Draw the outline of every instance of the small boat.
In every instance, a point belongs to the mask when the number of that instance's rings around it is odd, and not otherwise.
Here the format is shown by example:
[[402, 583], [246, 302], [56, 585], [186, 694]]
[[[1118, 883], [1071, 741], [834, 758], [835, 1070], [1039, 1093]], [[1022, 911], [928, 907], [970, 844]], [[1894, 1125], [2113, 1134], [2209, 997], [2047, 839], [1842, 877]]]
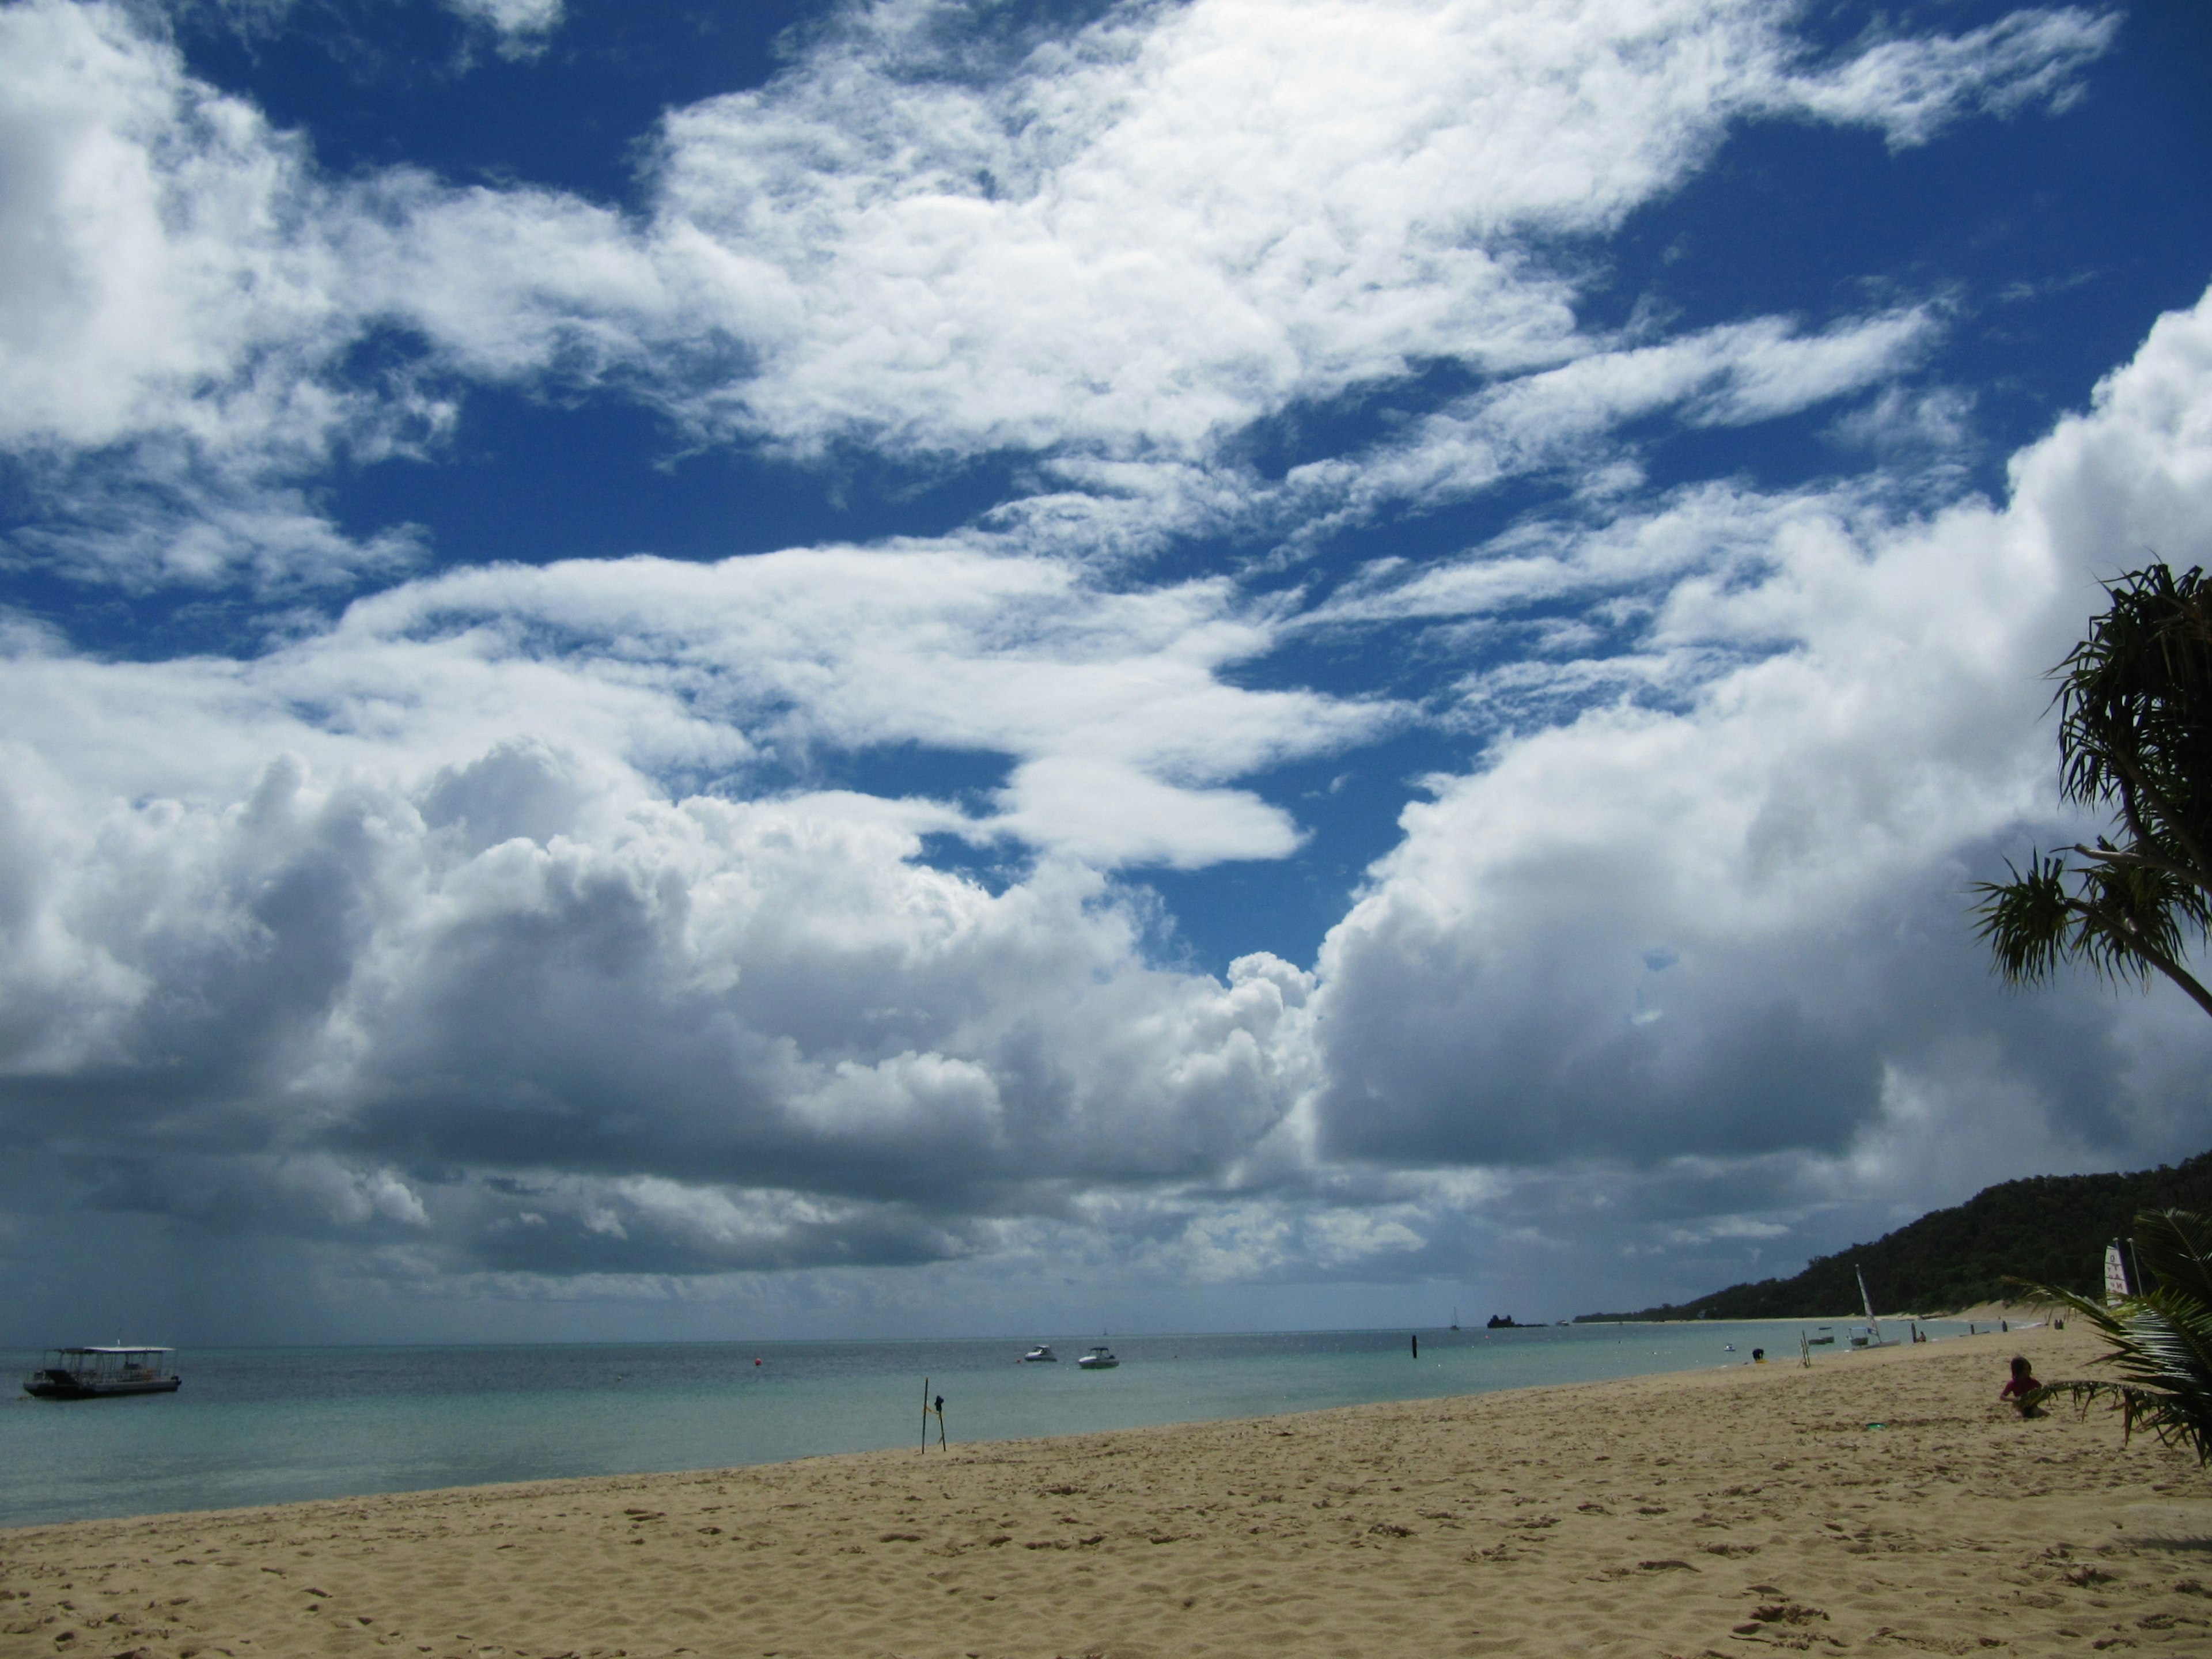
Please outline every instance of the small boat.
[[1873, 1312], [1870, 1297], [1864, 1282], [1863, 1272], [1855, 1267], [1855, 1273], [1861, 1292], [1867, 1323], [1863, 1331], [1854, 1328], [1850, 1336], [1850, 1346], [1854, 1349], [1880, 1348], [1899, 1346], [1899, 1338], [1884, 1339], [1881, 1334], [1879, 1321]]
[[1057, 1358], [1049, 1345], [1040, 1344], [1022, 1355], [1022, 1363], [1056, 1363]]
[[1832, 1327], [1821, 1327], [1818, 1329], [1823, 1334], [1810, 1337], [1808, 1341], [1808, 1346], [1832, 1346], [1836, 1340]]
[[79, 1400], [119, 1395], [175, 1392], [182, 1381], [170, 1370], [166, 1357], [174, 1351], [166, 1347], [115, 1346], [65, 1347], [49, 1350], [43, 1365], [23, 1380], [23, 1390], [32, 1397], [52, 1400]]
[[1079, 1368], [1089, 1370], [1109, 1369], [1117, 1367], [1120, 1362], [1106, 1346], [1093, 1346], [1089, 1352], [1079, 1358], [1077, 1363]]

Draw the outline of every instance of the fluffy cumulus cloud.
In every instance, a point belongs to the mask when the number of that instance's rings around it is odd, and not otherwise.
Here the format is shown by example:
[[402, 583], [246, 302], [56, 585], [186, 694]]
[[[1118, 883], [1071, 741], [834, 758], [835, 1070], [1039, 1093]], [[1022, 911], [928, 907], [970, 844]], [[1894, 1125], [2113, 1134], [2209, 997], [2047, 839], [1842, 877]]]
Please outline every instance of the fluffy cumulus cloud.
[[[2151, 548], [2184, 565], [2212, 553], [2201, 507], [2212, 477], [2212, 301], [2160, 320], [2137, 359], [2100, 387], [2096, 408], [2014, 459], [2011, 500], [1887, 524], [1814, 492], [1779, 500], [1693, 490], [1649, 518], [1555, 539], [1540, 580], [1634, 592], [1661, 549], [1663, 597], [1643, 612], [1633, 678], [1676, 689], [1674, 708], [1609, 696], [1568, 722], [1499, 739], [1484, 770], [1438, 781], [1322, 955], [1327, 1085], [1316, 1115], [1322, 1143], [1338, 1153], [1402, 1161], [1543, 1162], [1561, 1146], [1626, 1159], [1805, 1148], [1839, 1157], [1970, 1067], [2014, 1118], [2125, 1141], [2118, 1120], [2166, 1110], [2170, 1075], [2139, 1079], [2130, 1014], [2092, 1001], [2027, 1004], [1990, 986], [1958, 920], [1964, 878], [2048, 807], [2043, 670], [2065, 653], [2117, 545]], [[1369, 600], [1481, 614], [1535, 579], [1516, 550], [1503, 581], [1470, 568], [1425, 574]], [[2164, 1037], [2202, 1055], [2204, 1038], [2191, 1029]]]
[[[1064, 570], [914, 552], [789, 555], [704, 569], [648, 562], [472, 573], [361, 601], [337, 628], [250, 665], [96, 665], [27, 639], [9, 665], [8, 1060], [16, 1133], [62, 1162], [98, 1200], [238, 1214], [240, 1178], [209, 1173], [229, 1152], [329, 1221], [404, 1231], [436, 1219], [461, 1256], [644, 1269], [908, 1259], [963, 1249], [963, 1215], [1063, 1206], [1085, 1183], [1211, 1178], [1267, 1134], [1303, 1085], [1296, 1026], [1311, 979], [1264, 953], [1238, 963], [1227, 984], [1146, 961], [1146, 916], [1101, 872], [1120, 860], [1272, 856], [1293, 829], [1258, 799], [1208, 786], [1272, 754], [1356, 737], [1374, 716], [1307, 696], [1234, 690], [1206, 672], [1264, 637], [1212, 588], [1070, 604]], [[686, 772], [730, 779], [818, 742], [920, 742], [1026, 756], [976, 805], [792, 789], [671, 796], [654, 779]], [[1020, 880], [1000, 888], [921, 861], [925, 837], [1032, 848]], [[82, 1140], [38, 1130], [38, 1115], [98, 1077], [127, 1105]], [[1141, 805], [1103, 824], [1079, 812], [1056, 768], [1114, 774], [1100, 788]]]
[[[0, 1255], [20, 1274], [46, 1220], [73, 1212], [316, 1263], [320, 1295], [637, 1296], [888, 1284], [918, 1270], [982, 1310], [1050, 1275], [1179, 1287], [1449, 1279], [1541, 1248], [1570, 1265], [1532, 1288], [1599, 1297], [1626, 1252], [1675, 1263], [1656, 1286], [1803, 1243], [1808, 1217], [1954, 1199], [1987, 1174], [2197, 1149], [2207, 1040], [2166, 999], [2002, 993], [1961, 921], [1964, 884], [2056, 817], [2039, 677], [2075, 634], [2121, 546], [2191, 562], [2212, 532], [2212, 301], [2166, 316], [2085, 407], [2020, 451], [1995, 499], [1960, 484], [1959, 437], [1970, 400], [1922, 373], [1957, 324], [1955, 295], [1838, 283], [1826, 310], [1753, 302], [1692, 327], [1656, 306], [1594, 322], [1608, 242], [1758, 124], [1869, 134], [1901, 156], [1975, 120], [2043, 120], [2069, 107], [2118, 27], [2107, 12], [2027, 9], [1949, 35], [1887, 30], [1819, 47], [1790, 9], [1751, 0], [1218, 0], [1107, 7], [1079, 27], [896, 0], [824, 17], [766, 82], [670, 109], [648, 135], [632, 200], [369, 167], [343, 176], [119, 8], [21, 0], [0, 10], [0, 434], [16, 496], [0, 698]], [[491, 561], [403, 523], [342, 526], [332, 482], [398, 456], [451, 470], [470, 399], [497, 386], [561, 410], [641, 406], [690, 451], [736, 450], [801, 472], [870, 458], [925, 478], [988, 462], [1012, 480], [962, 527], [732, 558]], [[1249, 948], [1195, 963], [1152, 878], [1291, 860], [1317, 832], [1274, 779], [1417, 732], [1457, 740], [1309, 962]], [[84, 640], [38, 598], [54, 578], [136, 596], [222, 593], [258, 629], [247, 654]], [[1649, 434], [1728, 435], [1819, 419], [1882, 465], [1768, 486], [1728, 465], [1652, 484]], [[564, 25], [558, 0], [468, 0], [518, 54]], [[1437, 548], [1409, 526], [1517, 489], [1538, 501]], [[1263, 436], [1304, 421], [1322, 435], [1262, 465]], [[1390, 673], [1307, 672], [1385, 655]]]

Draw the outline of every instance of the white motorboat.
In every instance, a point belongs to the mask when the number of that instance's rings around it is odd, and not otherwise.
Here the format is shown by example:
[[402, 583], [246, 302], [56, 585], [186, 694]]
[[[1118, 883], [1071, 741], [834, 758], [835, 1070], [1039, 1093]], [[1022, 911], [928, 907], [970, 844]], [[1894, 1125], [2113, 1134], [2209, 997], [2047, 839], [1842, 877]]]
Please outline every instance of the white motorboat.
[[1022, 1363], [1056, 1363], [1057, 1358], [1049, 1345], [1040, 1344], [1022, 1355]]
[[62, 1347], [50, 1351], [42, 1366], [23, 1380], [24, 1392], [33, 1397], [52, 1400], [76, 1400], [125, 1395], [175, 1392], [182, 1382], [169, 1368], [167, 1357], [174, 1351], [166, 1347], [111, 1346]]
[[1079, 1358], [1077, 1363], [1080, 1368], [1089, 1370], [1109, 1369], [1117, 1367], [1120, 1362], [1106, 1346], [1093, 1346], [1089, 1352]]

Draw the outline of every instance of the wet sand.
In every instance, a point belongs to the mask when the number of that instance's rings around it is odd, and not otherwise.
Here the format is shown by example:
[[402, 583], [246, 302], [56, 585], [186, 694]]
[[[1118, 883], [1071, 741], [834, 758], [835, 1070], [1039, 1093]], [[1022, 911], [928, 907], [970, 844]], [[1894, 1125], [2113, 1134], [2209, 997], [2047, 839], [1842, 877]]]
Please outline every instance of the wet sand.
[[2022, 1421], [1995, 1401], [2011, 1352], [2026, 1352], [2045, 1378], [2082, 1374], [2094, 1344], [2083, 1333], [2042, 1330], [1796, 1363], [1068, 1438], [840, 1456], [756, 1468], [489, 1487], [0, 1531], [0, 1659], [22, 1656], [524, 1655], [1043, 1659], [1048, 1656], [1732, 1655], [1765, 1649], [1885, 1654], [2084, 1654], [2130, 1648], [2212, 1653], [2212, 1475], [2099, 1413]]

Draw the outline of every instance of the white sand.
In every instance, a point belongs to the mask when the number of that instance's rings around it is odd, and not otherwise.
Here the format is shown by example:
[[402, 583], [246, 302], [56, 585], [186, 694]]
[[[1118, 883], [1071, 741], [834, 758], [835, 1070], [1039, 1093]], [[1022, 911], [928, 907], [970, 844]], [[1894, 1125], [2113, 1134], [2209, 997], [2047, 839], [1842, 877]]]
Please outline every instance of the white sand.
[[2027, 1352], [2045, 1377], [2081, 1373], [2092, 1346], [2082, 1333], [2042, 1330], [1821, 1360], [1229, 1423], [918, 1452], [866, 1454], [735, 1471], [534, 1484], [0, 1532], [0, 1656], [392, 1654], [1021, 1656], [1735, 1654], [1763, 1648], [1898, 1653], [2081, 1654], [2130, 1647], [2212, 1655], [2212, 1480], [2190, 1458], [2141, 1438], [2124, 1449], [2113, 1417], [2018, 1419], [1995, 1402], [2010, 1352]]

